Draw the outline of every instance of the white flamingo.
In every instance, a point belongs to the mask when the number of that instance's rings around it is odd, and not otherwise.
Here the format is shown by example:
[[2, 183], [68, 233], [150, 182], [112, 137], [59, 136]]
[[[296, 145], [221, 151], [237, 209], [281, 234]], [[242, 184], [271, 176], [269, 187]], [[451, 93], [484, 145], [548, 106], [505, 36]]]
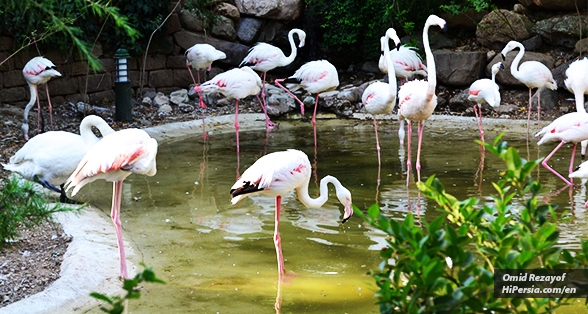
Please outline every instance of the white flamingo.
[[[568, 68], [565, 73], [566, 74], [566, 78], [564, 82], [567, 89], [575, 95], [576, 112], [586, 112], [584, 104], [584, 94], [588, 94], [588, 58], [584, 57], [583, 59], [574, 61]], [[581, 141], [581, 154], [583, 160], [586, 155], [586, 150], [588, 143], [588, 141]]]
[[407, 172], [407, 185], [409, 184], [411, 164], [411, 145], [412, 129], [411, 122], [418, 121], [418, 144], [416, 165], [418, 180], [420, 182], [420, 154], [424, 125], [424, 121], [428, 119], [434, 111], [437, 104], [437, 96], [435, 95], [436, 83], [436, 70], [434, 58], [429, 44], [428, 33], [430, 25], [436, 25], [445, 30], [446, 21], [435, 15], [430, 15], [425, 24], [423, 31], [423, 43], [425, 50], [428, 71], [427, 80], [418, 80], [410, 81], [401, 86], [398, 94], [399, 104], [398, 116], [400, 120], [406, 119], [408, 122], [408, 141]]
[[[396, 102], [397, 84], [395, 79], [389, 79], [389, 83], [377, 82], [371, 84], [367, 87], [362, 95], [362, 102], [368, 112], [373, 116], [373, 120], [376, 139], [376, 145], [378, 157], [378, 164], [381, 165], [380, 154], [380, 148], [377, 130], [377, 126], [376, 115], [381, 114], [390, 114], [394, 108]], [[395, 30], [393, 28], [389, 28], [386, 33], [385, 40], [381, 42], [384, 46], [383, 48], [389, 75], [394, 78], [395, 76], [395, 69], [390, 58], [389, 38], [393, 40], [397, 47], [399, 46], [400, 42]]]
[[[186, 50], [185, 54], [186, 60], [186, 66], [193, 80], [195, 86], [200, 84], [200, 70], [205, 69], [208, 73], [211, 69], [211, 65], [214, 61], [226, 58], [226, 54], [209, 44], [196, 44]], [[199, 92], [199, 106], [202, 110], [207, 108], [202, 98], [202, 94]], [[202, 112], [203, 128], [203, 137], [207, 138], [205, 126], [204, 112]], [[198, 78], [198, 84], [195, 80], [190, 67], [196, 69]]]
[[496, 75], [500, 69], [504, 69], [503, 62], [498, 62], [492, 66], [492, 79], [479, 79], [472, 83], [469, 89], [469, 93], [468, 100], [475, 101], [477, 105], [474, 105], [474, 112], [478, 121], [479, 129], [481, 136], [481, 141], [484, 141], [484, 133], [482, 125], [482, 104], [487, 103], [493, 108], [499, 107], [501, 99], [499, 87], [495, 82]]
[[80, 125], [80, 135], [63, 131], [52, 131], [39, 134], [27, 141], [23, 147], [17, 151], [15, 155], [11, 157], [8, 164], [3, 164], [4, 169], [18, 173], [27, 180], [39, 183], [45, 187], [61, 194], [60, 201], [63, 202], [69, 201], [64, 190], [64, 185], [67, 179], [76, 168], [78, 164], [87, 152], [100, 139], [92, 132], [92, 127], [96, 127], [100, 132], [103, 137], [115, 131], [101, 118], [93, 115], [84, 118]]
[[[40, 57], [35, 57], [28, 62], [23, 69], [23, 75], [29, 86], [31, 98], [24, 111], [24, 120], [21, 128], [24, 134], [24, 137], [27, 142], [29, 138], [28, 133], [29, 129], [28, 122], [28, 114], [34, 104], [35, 100], [37, 101], [38, 109], [38, 125], [37, 132], [40, 132], [41, 111], [40, 102], [38, 94], [38, 86], [47, 83], [52, 77], [60, 77], [61, 73], [56, 70], [55, 64], [46, 58], [38, 56]], [[52, 105], [50, 99], [48, 88], [48, 85], [45, 86], [49, 108], [51, 128], [53, 130], [52, 111]]]
[[353, 213], [351, 195], [350, 191], [346, 188], [334, 176], [325, 176], [320, 182], [320, 194], [318, 198], [314, 199], [309, 196], [308, 187], [311, 175], [311, 165], [307, 156], [304, 152], [292, 149], [281, 151], [268, 154], [258, 159], [254, 164], [249, 167], [231, 188], [232, 203], [235, 204], [249, 195], [258, 194], [275, 197], [276, 210], [275, 217], [274, 242], [277, 256], [279, 275], [281, 279], [285, 272], [284, 263], [281, 246], [281, 239], [279, 233], [279, 224], [282, 196], [295, 189], [299, 199], [307, 208], [320, 208], [328, 201], [328, 182], [335, 186], [337, 199], [344, 205], [343, 223], [347, 221]]
[[[424, 64], [421, 58], [416, 51], [416, 48], [404, 45], [402, 45], [390, 51], [390, 58], [393, 64], [395, 72], [395, 76], [401, 80], [401, 84], [412, 79], [417, 75], [425, 77], [427, 76], [427, 68]], [[381, 54], [378, 65], [380, 70], [384, 73], [389, 73], [385, 56]], [[383, 48], [383, 41], [386, 40], [385, 36], [381, 38], [381, 44]]]
[[105, 136], [88, 151], [66, 182], [66, 190], [72, 189], [72, 197], [85, 185], [100, 178], [113, 183], [113, 190], [111, 216], [115, 229], [120, 261], [120, 274], [123, 279], [128, 279], [125, 253], [122, 236], [122, 228], [120, 218], [120, 214], [123, 180], [133, 173], [154, 176], [156, 172], [157, 141], [149, 136], [145, 131], [137, 129], [124, 129]]
[[[575, 171], [569, 174], [569, 177], [570, 179], [577, 178], [587, 179], [588, 177], [588, 161], [585, 161], [578, 166]], [[588, 208], [588, 201], [585, 203], [585, 207]]]
[[294, 34], [298, 35], [299, 42], [298, 49], [305, 45], [306, 34], [303, 30], [295, 28], [289, 31], [288, 35], [291, 51], [290, 55], [286, 57], [281, 49], [272, 45], [262, 42], [258, 43], [250, 49], [248, 54], [239, 65], [240, 67], [244, 66], [248, 66], [254, 70], [263, 72], [261, 98], [263, 102], [262, 107], [266, 116], [266, 128], [273, 128], [274, 124], [270, 120], [267, 111], [265, 92], [266, 72], [276, 68], [289, 65], [295, 60], [297, 53], [297, 48], [294, 41]]
[[519, 50], [510, 67], [511, 75], [524, 84], [529, 88], [529, 96], [528, 119], [527, 129], [529, 129], [530, 119], [530, 115], [532, 107], [532, 88], [538, 88], [538, 101], [537, 105], [538, 117], [538, 122], [540, 119], [540, 90], [542, 87], [546, 87], [552, 90], [557, 90], [557, 85], [550, 70], [543, 64], [537, 61], [529, 61], [523, 62], [519, 68], [519, 64], [525, 52], [524, 46], [520, 43], [516, 41], [510, 41], [503, 49], [501, 53], [503, 60], [506, 60], [506, 56], [508, 52], [518, 47]]
[[239, 100], [248, 96], [255, 95], [257, 96], [260, 93], [262, 84], [261, 80], [258, 74], [249, 67], [240, 67], [218, 74], [212, 79], [199, 85], [194, 87], [194, 90], [199, 93], [201, 92], [207, 94], [214, 92], [218, 92], [231, 99], [235, 99], [235, 120], [234, 124], [236, 132], [236, 137], [237, 153], [239, 153], [239, 135], [238, 108]]
[[569, 181], [548, 165], [548, 162], [558, 149], [559, 150], [565, 143], [569, 142], [573, 143], [573, 147], [572, 152], [569, 170], [569, 174], [573, 172], [574, 157], [576, 149], [577, 143], [588, 139], [588, 113], [584, 112], [572, 112], [564, 115], [556, 119], [536, 134], [536, 136], [542, 136], [537, 145], [553, 141], [560, 142], [556, 147], [542, 162], [543, 166], [567, 184], [572, 185], [572, 181]]

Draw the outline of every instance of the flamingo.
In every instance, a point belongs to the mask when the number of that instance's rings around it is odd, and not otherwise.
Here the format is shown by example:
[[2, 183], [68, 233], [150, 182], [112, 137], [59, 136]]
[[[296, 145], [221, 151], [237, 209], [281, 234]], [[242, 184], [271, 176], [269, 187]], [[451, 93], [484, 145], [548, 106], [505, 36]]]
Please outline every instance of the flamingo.
[[[578, 166], [575, 171], [569, 174], [570, 179], [577, 178], [581, 178], [585, 179], [588, 178], [588, 161], [585, 161]], [[588, 201], [585, 203], [585, 207], [588, 208]]]
[[[226, 58], [226, 54], [219, 50], [208, 44], [195, 44], [195, 45], [187, 49], [185, 53], [186, 61], [186, 66], [192, 78], [195, 86], [196, 82], [190, 68], [191, 67], [197, 70], [198, 80], [198, 85], [200, 85], [200, 70], [205, 68], [208, 73], [211, 69], [211, 65], [214, 61]], [[202, 94], [199, 92], [199, 106], [202, 110], [207, 108], [202, 98]], [[203, 137], [206, 138], [205, 124], [204, 119], [204, 112], [202, 113], [203, 125]]]
[[529, 96], [528, 119], [527, 129], [529, 130], [530, 119], [530, 115], [532, 107], [532, 88], [538, 88], [538, 102], [537, 106], [538, 116], [538, 123], [540, 119], [540, 90], [542, 87], [546, 87], [552, 90], [557, 90], [557, 85], [550, 70], [543, 64], [537, 61], [529, 61], [523, 62], [519, 68], [519, 64], [525, 52], [524, 46], [520, 43], [516, 41], [510, 41], [503, 49], [501, 53], [503, 60], [504, 61], [508, 52], [519, 47], [519, 51], [511, 64], [510, 69], [512, 76], [524, 84], [529, 88]]
[[265, 92], [266, 72], [276, 68], [289, 65], [295, 60], [297, 53], [297, 48], [294, 41], [294, 34], [297, 34], [300, 42], [298, 48], [305, 46], [306, 33], [300, 29], [295, 28], [289, 31], [288, 35], [291, 51], [290, 55], [286, 57], [281, 49], [266, 43], [260, 42], [250, 49], [248, 54], [239, 65], [239, 67], [248, 66], [254, 70], [263, 72], [262, 86], [261, 93], [262, 105], [266, 118], [266, 128], [271, 130], [275, 125], [270, 120], [267, 111]]
[[[380, 148], [377, 130], [376, 114], [390, 114], [394, 107], [396, 102], [397, 86], [395, 79], [391, 79], [388, 84], [381, 82], [377, 82], [370, 85], [366, 88], [362, 96], [362, 102], [367, 110], [373, 117], [374, 128], [376, 137], [376, 145], [378, 156], [378, 164], [381, 165], [380, 154]], [[389, 42], [388, 38], [392, 38], [398, 48], [400, 44], [400, 40], [393, 28], [389, 28], [386, 33], [385, 40], [382, 41], [388, 72], [391, 77], [394, 77], [395, 73], [395, 69], [390, 58]]]
[[[566, 87], [570, 92], [574, 93], [575, 98], [576, 110], [578, 112], [586, 112], [584, 105], [584, 94], [588, 94], [588, 59], [586, 57], [580, 60], [577, 60], [570, 64], [570, 65], [566, 71], [566, 78], [564, 82]], [[581, 141], [581, 152], [582, 160], [585, 158], [588, 141]]]
[[98, 128], [103, 136], [115, 132], [103, 119], [97, 116], [91, 115], [84, 118], [80, 125], [80, 135], [63, 131], [52, 131], [36, 135], [24, 144], [25, 145], [12, 156], [8, 164], [3, 164], [4, 169], [15, 172], [30, 181], [36, 182], [49, 189], [60, 193], [60, 201], [65, 202], [69, 201], [64, 190], [64, 185], [67, 179], [76, 168], [78, 164], [92, 145], [98, 142], [99, 138], [93, 133], [92, 127]]
[[[28, 61], [23, 69], [23, 75], [29, 86], [31, 98], [24, 111], [24, 120], [21, 128], [24, 134], [24, 139], [28, 141], [29, 139], [28, 133], [29, 129], [28, 122], [28, 114], [34, 104], [35, 100], [37, 101], [38, 109], [38, 125], [37, 132], [40, 132], [40, 126], [41, 114], [40, 101], [38, 95], [38, 86], [48, 82], [53, 77], [60, 77], [61, 73], [56, 70], [55, 64], [46, 58], [38, 56]], [[52, 112], [52, 105], [50, 99], [48, 88], [48, 85], [45, 86], [49, 108], [51, 128], [53, 129]]]
[[156, 175], [156, 157], [158, 145], [156, 140], [150, 137], [145, 131], [138, 129], [124, 129], [105, 136], [88, 151], [66, 182], [66, 191], [72, 189], [72, 196], [75, 196], [82, 187], [91, 182], [100, 179], [113, 182], [113, 191], [111, 216], [115, 229], [120, 260], [120, 274], [123, 279], [127, 279], [127, 272], [125, 252], [122, 237], [122, 228], [120, 218], [120, 210], [123, 182], [125, 178], [134, 173], [152, 176]]
[[[404, 45], [401, 45], [395, 50], [390, 51], [390, 58], [393, 64], [395, 72], [395, 77], [400, 78], [402, 84], [418, 75], [423, 76], [427, 76], [427, 68], [423, 63], [422, 59], [415, 50], [416, 48]], [[380, 57], [378, 65], [380, 70], [384, 73], [389, 73], [386, 58], [383, 53]], [[383, 48], [383, 42], [388, 39], [384, 36], [381, 39], [381, 45]]]
[[535, 136], [542, 136], [538, 143], [538, 145], [549, 142], [556, 141], [560, 142], [552, 152], [542, 161], [542, 165], [567, 184], [572, 186], [572, 182], [566, 179], [547, 164], [550, 159], [565, 143], [569, 142], [573, 143], [573, 147], [569, 169], [569, 173], [573, 172], [574, 157], [577, 143], [588, 139], [588, 113], [584, 112], [572, 112], [564, 115], [556, 119], [536, 134]]
[[249, 67], [242, 67], [240, 68], [235, 68], [217, 75], [212, 79], [203, 83], [199, 86], [195, 86], [194, 90], [199, 93], [201, 92], [206, 94], [214, 92], [218, 92], [229, 98], [235, 99], [235, 120], [234, 124], [236, 132], [236, 137], [237, 153], [239, 153], [239, 135], [238, 112], [239, 99], [252, 95], [257, 95], [260, 93], [262, 84], [260, 77]]
[[430, 15], [427, 19], [423, 31], [423, 43], [425, 50], [428, 72], [427, 77], [428, 81], [422, 80], [416, 80], [405, 83], [400, 89], [398, 94], [399, 104], [398, 116], [399, 114], [399, 120], [407, 119], [408, 123], [408, 144], [407, 173], [407, 187], [409, 183], [411, 164], [411, 145], [412, 129], [411, 122], [418, 121], [418, 145], [416, 166], [418, 177], [418, 181], [420, 181], [420, 155], [424, 124], [424, 121], [430, 117], [434, 110], [437, 104], [437, 96], [435, 95], [436, 81], [436, 70], [434, 58], [429, 44], [428, 33], [430, 25], [436, 25], [443, 29], [446, 27], [446, 21], [435, 15]]
[[232, 198], [231, 203], [235, 204], [249, 195], [258, 194], [275, 197], [276, 211], [275, 218], [274, 241], [280, 279], [285, 273], [284, 262], [281, 247], [281, 239], [279, 233], [279, 220], [281, 208], [281, 200], [283, 195], [295, 189], [299, 200], [308, 208], [319, 208], [328, 201], [328, 182], [335, 186], [337, 198], [344, 206], [343, 224], [353, 215], [351, 192], [341, 184], [339, 180], [332, 176], [325, 176], [320, 182], [320, 195], [315, 200], [308, 195], [308, 187], [311, 175], [311, 164], [305, 152], [293, 149], [271, 153], [263, 156], [247, 169], [231, 188], [230, 193]]
[[469, 94], [468, 99], [477, 102], [474, 106], [474, 112], [478, 121], [479, 129], [481, 136], [481, 141], [484, 142], [484, 133], [482, 125], [482, 104], [487, 103], [494, 108], [499, 107], [501, 99], [498, 85], [495, 82], [496, 73], [501, 69], [505, 69], [502, 62], [498, 62], [492, 66], [492, 79], [479, 79], [472, 83], [469, 89]]

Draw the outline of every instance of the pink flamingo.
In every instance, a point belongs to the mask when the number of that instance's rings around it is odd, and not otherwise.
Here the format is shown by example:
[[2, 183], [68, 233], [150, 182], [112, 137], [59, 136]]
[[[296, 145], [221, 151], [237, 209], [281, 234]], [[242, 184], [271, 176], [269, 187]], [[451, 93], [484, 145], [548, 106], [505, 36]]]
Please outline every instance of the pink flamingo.
[[258, 43], [250, 49], [248, 54], [239, 65], [239, 67], [248, 66], [254, 70], [263, 72], [262, 87], [261, 91], [262, 107], [266, 116], [266, 128], [270, 129], [275, 126], [270, 120], [267, 111], [265, 92], [266, 72], [276, 68], [289, 65], [295, 60], [297, 53], [297, 48], [295, 44], [293, 35], [297, 34], [300, 42], [298, 48], [305, 46], [306, 33], [302, 30], [296, 28], [289, 31], [288, 38], [291, 49], [291, 53], [287, 58], [284, 54], [282, 50], [272, 45], [262, 42]]
[[552, 152], [542, 161], [542, 165], [567, 184], [572, 185], [572, 181], [569, 181], [548, 165], [548, 162], [558, 149], [559, 150], [565, 143], [569, 142], [573, 143], [573, 147], [572, 152], [569, 170], [569, 174], [573, 172], [574, 157], [577, 143], [588, 139], [588, 113], [584, 112], [572, 112], [564, 115], [558, 118], [538, 132], [535, 136], [542, 136], [538, 143], [538, 145], [549, 142], [556, 141], [560, 142]]
[[[588, 58], [582, 58], [584, 59], [573, 61], [565, 72], [566, 78], [564, 82], [567, 89], [575, 95], [576, 112], [586, 112], [584, 105], [584, 94], [588, 94]], [[588, 141], [581, 141], [581, 152], [582, 160], [585, 158]]]
[[125, 252], [122, 237], [122, 228], [120, 218], [120, 214], [123, 180], [133, 173], [142, 174], [153, 177], [156, 173], [156, 157], [158, 145], [156, 140], [150, 137], [145, 131], [138, 129], [124, 129], [105, 136], [89, 150], [80, 162], [75, 170], [67, 180], [66, 185], [67, 190], [73, 188], [72, 197], [85, 185], [99, 179], [113, 182], [113, 191], [111, 216], [115, 229], [120, 260], [120, 274], [123, 279], [127, 279], [127, 272]]
[[[390, 58], [393, 64], [395, 72], [395, 77], [400, 78], [402, 84], [418, 75], [419, 76], [427, 76], [427, 69], [418, 53], [416, 52], [416, 48], [404, 45], [400, 45], [394, 50], [390, 50]], [[378, 63], [380, 71], [384, 73], [389, 73], [389, 72], [385, 55], [382, 53]], [[383, 48], [383, 41], [388, 40], [385, 36], [381, 38], [381, 44]]]
[[[397, 84], [395, 79], [391, 79], [388, 84], [381, 82], [376, 82], [368, 86], [365, 90], [362, 96], [362, 102], [367, 110], [373, 117], [374, 128], [376, 137], [376, 145], [378, 157], [378, 164], [381, 165], [380, 154], [380, 148], [377, 130], [376, 114], [390, 114], [396, 104]], [[389, 41], [390, 37], [398, 47], [401, 42], [393, 28], [389, 28], [386, 33], [385, 40], [382, 42], [388, 70], [389, 76], [395, 78], [395, 69], [390, 58]]]
[[477, 102], [474, 106], [474, 112], [478, 121], [479, 129], [481, 136], [481, 141], [484, 142], [484, 133], [482, 125], [482, 104], [487, 103], [494, 108], [499, 107], [501, 99], [498, 85], [495, 82], [496, 73], [501, 69], [505, 69], [501, 61], [492, 66], [492, 79], [479, 79], [472, 83], [469, 89], [469, 94], [468, 99]]
[[311, 167], [309, 159], [304, 152], [292, 149], [287, 150], [271, 153], [263, 156], [247, 169], [231, 188], [232, 204], [236, 204], [242, 199], [253, 194], [260, 194], [275, 197], [276, 211], [275, 218], [274, 241], [277, 257], [280, 280], [285, 273], [279, 230], [279, 221], [282, 196], [295, 188], [299, 199], [307, 208], [319, 208], [328, 201], [328, 182], [335, 186], [337, 199], [344, 205], [345, 211], [342, 222], [346, 222], [353, 213], [351, 192], [341, 184], [339, 180], [332, 176], [325, 176], [320, 182], [320, 195], [315, 200], [308, 195], [308, 187], [311, 175]]
[[[198, 85], [200, 85], [200, 70], [205, 68], [208, 73], [211, 69], [211, 65], [214, 61], [226, 58], [226, 54], [219, 50], [208, 44], [195, 44], [195, 45], [187, 49], [185, 53], [186, 61], [186, 66], [193, 80], [195, 87], [197, 84], [190, 68], [191, 67], [197, 70], [198, 81]], [[202, 110], [207, 108], [202, 98], [202, 94], [199, 92], [199, 106]], [[203, 127], [203, 138], [207, 137], [205, 128], [204, 113], [202, 111]]]
[[501, 53], [503, 60], [506, 60], [506, 56], [508, 52], [519, 47], [519, 51], [511, 64], [510, 69], [512, 76], [524, 84], [529, 88], [528, 124], [526, 129], [529, 129], [530, 119], [530, 115], [532, 107], [532, 88], [538, 88], [538, 101], [537, 105], [538, 117], [538, 123], [540, 119], [540, 90], [542, 87], [546, 87], [552, 90], [557, 90], [557, 85], [550, 70], [543, 64], [537, 61], [529, 61], [523, 62], [519, 68], [519, 64], [525, 52], [524, 46], [520, 43], [516, 41], [510, 41], [503, 49]]
[[424, 124], [424, 121], [430, 117], [434, 110], [437, 104], [437, 96], [435, 95], [436, 83], [436, 70], [434, 58], [431, 49], [429, 45], [428, 32], [430, 25], [436, 25], [445, 30], [446, 21], [435, 15], [430, 15], [425, 24], [423, 32], [423, 43], [425, 50], [428, 72], [427, 77], [428, 81], [422, 80], [418, 80], [410, 81], [401, 86], [398, 94], [399, 104], [398, 116], [399, 114], [399, 120], [407, 119], [408, 123], [408, 144], [407, 173], [407, 187], [409, 183], [411, 164], [411, 145], [412, 129], [411, 122], [418, 121], [418, 145], [416, 166], [418, 177], [418, 181], [420, 181], [420, 155]]
[[[49, 60], [43, 57], [38, 56], [30, 60], [23, 69], [23, 75], [29, 86], [31, 98], [24, 111], [24, 121], [21, 127], [24, 134], [24, 139], [28, 141], [29, 138], [28, 133], [29, 129], [28, 122], [28, 114], [34, 104], [35, 100], [37, 101], [38, 109], [38, 124], [37, 133], [40, 132], [41, 111], [40, 102], [38, 95], [38, 85], [45, 84], [53, 77], [60, 77], [61, 73], [56, 70], [56, 66]], [[50, 99], [48, 88], [48, 85], [45, 86], [49, 108], [51, 128], [53, 130], [52, 113], [52, 105]]]
[[[585, 179], [588, 178], [588, 161], [585, 161], [578, 166], [575, 171], [569, 174], [570, 179], [577, 178], [581, 178]], [[588, 201], [585, 203], [585, 207], [588, 208]]]
[[90, 115], [83, 119], [80, 125], [80, 135], [63, 131], [51, 131], [39, 134], [27, 141], [23, 147], [17, 151], [15, 155], [11, 157], [8, 164], [3, 164], [4, 169], [16, 172], [29, 181], [36, 182], [49, 189], [60, 193], [60, 199], [61, 203], [72, 201], [67, 198], [64, 188], [64, 184], [86, 153], [99, 139], [91, 129], [95, 126], [103, 136], [115, 132], [101, 117]]
[[195, 86], [194, 90], [199, 93], [201, 92], [206, 94], [214, 92], [220, 93], [227, 97], [235, 100], [235, 120], [234, 124], [236, 132], [236, 138], [237, 152], [239, 155], [239, 139], [238, 108], [239, 100], [251, 95], [257, 95], [260, 93], [262, 84], [260, 77], [249, 67], [240, 67], [218, 74], [212, 79], [203, 83], [199, 86]]

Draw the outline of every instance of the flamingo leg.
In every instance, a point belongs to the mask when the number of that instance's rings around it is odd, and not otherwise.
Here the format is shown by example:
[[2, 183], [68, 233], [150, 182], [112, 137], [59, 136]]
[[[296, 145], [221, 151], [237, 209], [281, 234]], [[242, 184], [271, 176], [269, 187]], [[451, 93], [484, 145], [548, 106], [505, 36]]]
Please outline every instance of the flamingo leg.
[[[373, 120], [375, 133], [376, 139], [376, 145], [378, 161], [378, 165], [380, 168], [381, 162], [380, 157], [380, 153], [381, 149], [379, 143], [377, 127], [377, 122], [375, 117], [374, 115]], [[378, 180], [379, 182], [379, 179]]]
[[278, 281], [277, 293], [275, 305], [276, 314], [279, 314], [280, 312], [282, 300], [282, 286], [283, 280], [282, 275], [280, 275]]
[[235, 117], [234, 124], [236, 132], [236, 138], [237, 154], [239, 155], [240, 150], [239, 147], [239, 132], [238, 113], [238, 107], [239, 99], [236, 99], [236, 104]]
[[547, 163], [555, 153], [558, 150], [566, 143], [563, 140], [542, 162], [543, 167], [547, 169], [554, 174], [568, 185], [572, 185], [572, 183], [566, 179], [556, 171], [552, 168]]
[[407, 123], [408, 138], [407, 143], [407, 151], [408, 149], [407, 160], [406, 164], [407, 166], [407, 187], [408, 189], [410, 179], [411, 161], [411, 146], [412, 130], [412, 126], [410, 120]]
[[285, 273], [285, 270], [282, 250], [281, 245], [281, 238], [279, 232], [279, 225], [281, 205], [281, 201], [282, 197], [280, 196], [276, 196], [275, 226], [274, 233], [274, 241], [277, 257], [279, 276], [280, 280]]
[[275, 84], [288, 93], [292, 98], [299, 103], [301, 111], [301, 113], [304, 117], [304, 103], [298, 99], [298, 97], [293, 94], [290, 90], [286, 88], [282, 85], [280, 83], [286, 79], [276, 79], [275, 82]]
[[418, 139], [417, 158], [416, 163], [417, 177], [419, 182], [421, 181], [420, 174], [421, 165], [420, 164], [420, 156], [422, 140], [424, 127], [424, 121], [419, 121], [418, 124]]
[[532, 88], [529, 87], [529, 97], [528, 114], [527, 132], [527, 139], [529, 139], [529, 135], [530, 121], [530, 116], [532, 108]]
[[48, 88], [48, 84], [45, 84], [45, 88], [48, 102], [49, 108], [50, 118], [51, 130], [53, 130], [52, 110], [52, 106], [49, 94]]
[[539, 88], [537, 89], [538, 97], [538, 102], [537, 107], [538, 115], [537, 119], [538, 127], [540, 126], [540, 112], [541, 114], [540, 104], [541, 88]]
[[586, 152], [588, 144], [588, 140], [585, 140], [581, 142], [581, 156], [583, 162], [585, 160]]
[[264, 96], [263, 94], [260, 100], [260, 96], [256, 95], [259, 102], [260, 102], [260, 106], [261, 106], [264, 112], [266, 120], [266, 129], [269, 130], [273, 129], [275, 126], [275, 124], [271, 121], [267, 112], [267, 106], [264, 104], [265, 100], [264, 101]]
[[[205, 115], [204, 110], [201, 110], [202, 115], [203, 135], [202, 137], [205, 139], [207, 138], [206, 126], [205, 119]], [[203, 100], [203, 96], [200, 90], [198, 91], [199, 101], [199, 107], [202, 109], [206, 109], [207, 107], [204, 101]], [[197, 69], [198, 82], [198, 86], [200, 86], [201, 82], [200, 75], [200, 71], [201, 70]], [[192, 73], [189, 66], [187, 66], [191, 76], [194, 82], [195, 85], [197, 83], [196, 82]]]
[[477, 105], [474, 105], [474, 112], [478, 121], [479, 130], [481, 135], [481, 141], [484, 142], [484, 133], [482, 125], [482, 112], [481, 107], [479, 104], [475, 104]]
[[[187, 68], [194, 83], [195, 86], [196, 84], [196, 83], [195, 79], [191, 70], [191, 66], [188, 64], [186, 64], [186, 68]], [[199, 86], [199, 83], [198, 84]]]
[[[570, 162], [569, 170], [569, 174], [571, 174], [574, 170], [574, 161], [575, 153], [577, 145], [577, 143], [574, 143], [573, 146]], [[573, 178], [570, 178], [569, 180], [572, 184], [573, 182]]]
[[127, 273], [126, 260], [124, 246], [122, 236], [122, 227], [120, 219], [120, 209], [122, 193], [123, 181], [117, 181], [113, 183], [113, 193], [111, 213], [111, 218], [114, 226], [117, 239], [117, 243], [119, 251], [120, 267], [120, 274], [123, 279], [127, 279]]
[[38, 107], [38, 120], [37, 134], [39, 134], [41, 129], [40, 123], [41, 119], [41, 110], [40, 101], [38, 93], [38, 87], [35, 83], [34, 87], [35, 89], [36, 99]]

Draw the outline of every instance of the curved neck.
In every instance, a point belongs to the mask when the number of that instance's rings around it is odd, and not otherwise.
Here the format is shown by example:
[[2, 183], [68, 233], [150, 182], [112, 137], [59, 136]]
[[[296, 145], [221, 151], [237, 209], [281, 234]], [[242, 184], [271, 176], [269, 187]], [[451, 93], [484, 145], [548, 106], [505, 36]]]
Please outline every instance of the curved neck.
[[320, 180], [320, 193], [319, 197], [314, 199], [308, 195], [308, 185], [309, 181], [297, 188], [297, 194], [299, 199], [306, 207], [311, 208], [319, 208], [327, 202], [328, 198], [328, 188], [327, 184], [332, 183], [337, 191], [343, 187], [339, 181], [335, 177], [331, 176], [326, 176]]
[[29, 83], [28, 83], [30, 91], [31, 98], [29, 102], [26, 106], [24, 112], [24, 120], [23, 124], [28, 124], [28, 114], [30, 110], [33, 106], [36, 100], [37, 96], [37, 90], [36, 85]]
[[520, 72], [518, 68], [521, 60], [525, 52], [524, 46], [520, 43], [516, 42], [515, 46], [519, 48], [519, 51], [513, 61], [510, 67], [511, 74], [516, 78], [519, 76]]
[[587, 112], [584, 106], [584, 94], [580, 92], [576, 92], [574, 93], [575, 95], [576, 111], [585, 113]]
[[294, 41], [293, 35], [294, 33], [298, 33], [297, 30], [292, 29], [288, 34], [288, 37], [291, 49], [291, 54], [287, 57], [284, 60], [284, 64], [287, 65], [293, 62], [297, 54], [297, 48]]
[[427, 97], [427, 102], [431, 100], [435, 94], [436, 80], [436, 69], [435, 64], [434, 57], [431, 50], [428, 37], [428, 32], [430, 25], [429, 23], [426, 23], [423, 32], [423, 42], [427, 63], [427, 73], [428, 71], [427, 78], [428, 82]]
[[389, 90], [390, 96], [395, 96], [397, 92], [397, 82], [395, 74], [395, 70], [393, 64], [390, 54], [389, 41], [392, 38], [389, 38], [386, 34], [385, 38], [384, 47], [384, 59], [385, 57], [388, 72]]
[[495, 78], [498, 71], [495, 71], [493, 68], [492, 73], [492, 78], [491, 76], [492, 82], [496, 83], [495, 82]]
[[96, 127], [100, 132], [103, 137], [111, 133], [115, 132], [104, 120], [96, 116], [92, 115], [84, 118], [80, 126], [80, 134], [85, 142], [89, 144], [93, 144], [98, 143], [99, 139], [92, 130], [92, 127]]

